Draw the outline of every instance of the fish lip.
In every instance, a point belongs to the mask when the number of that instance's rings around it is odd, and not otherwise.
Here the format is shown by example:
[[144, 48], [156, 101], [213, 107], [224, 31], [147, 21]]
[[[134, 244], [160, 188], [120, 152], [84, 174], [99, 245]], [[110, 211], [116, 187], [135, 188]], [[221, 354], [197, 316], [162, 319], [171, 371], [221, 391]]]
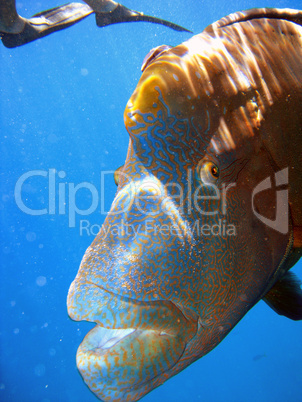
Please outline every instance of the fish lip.
[[101, 339], [101, 341], [96, 348], [97, 349], [104, 350], [109, 349], [115, 345], [127, 336], [128, 336], [137, 330], [133, 328], [121, 329], [115, 329], [107, 328], [99, 326], [102, 330], [104, 335]]
[[[107, 328], [100, 326], [98, 323], [97, 325], [99, 333], [101, 331], [103, 336], [101, 337], [99, 341], [92, 349], [100, 351], [104, 351], [108, 350], [114, 346], [128, 336], [140, 331], [142, 332], [147, 330], [142, 330], [135, 328], [122, 328], [124, 329], [116, 328]], [[163, 331], [156, 331], [159, 336], [171, 336], [171, 335]]]
[[[165, 365], [166, 361], [161, 361], [161, 370], [157, 372], [153, 370], [155, 363], [153, 361], [146, 364], [145, 359], [137, 358], [137, 352], [136, 348], [128, 348], [130, 359], [124, 362], [126, 351], [125, 344], [135, 342], [139, 338], [150, 338], [150, 333], [153, 332], [154, 338], [150, 340], [153, 347], [153, 341], [161, 335], [165, 338], [171, 338], [174, 344], [178, 342], [170, 335], [163, 332], [130, 328], [126, 329], [112, 329], [106, 328], [96, 325], [85, 337], [78, 349], [76, 359], [78, 368], [85, 382], [91, 390], [96, 394], [99, 399], [112, 402], [125, 400], [134, 401], [138, 400], [151, 390], [154, 381], [161, 381], [160, 377], [178, 363], [185, 350], [185, 344], [181, 347], [178, 354], [174, 356], [169, 365], [163, 369], [162, 365]], [[143, 348], [146, 360], [150, 354], [149, 348]], [[162, 356], [155, 355], [155, 361], [158, 358]], [[135, 368], [131, 373], [131, 367]], [[142, 372], [148, 375], [140, 375]], [[122, 346], [118, 347], [121, 342]], [[130, 370], [126, 369], [130, 366]]]
[[198, 317], [192, 313], [188, 315], [175, 303], [169, 300], [160, 299], [160, 300], [143, 301], [123, 295], [116, 294], [104, 287], [81, 278], [76, 278], [72, 283], [70, 287], [67, 300], [68, 311], [69, 317], [76, 321], [85, 321], [94, 322], [102, 327], [110, 329], [129, 329], [154, 330], [172, 335], [175, 335], [183, 327], [190, 326], [189, 332], [196, 332], [192, 326], [195, 328]]
[[77, 366], [84, 380], [90, 389], [103, 401], [138, 400], [152, 389], [153, 382], [162, 382], [161, 377], [167, 373], [179, 362], [189, 342], [195, 337], [198, 325], [197, 320], [193, 312], [189, 314], [171, 301], [165, 300], [150, 301], [146, 302], [118, 295], [79, 277], [71, 285], [68, 296], [68, 312], [71, 318], [79, 321], [86, 320], [97, 324], [85, 337], [78, 349], [77, 356]]

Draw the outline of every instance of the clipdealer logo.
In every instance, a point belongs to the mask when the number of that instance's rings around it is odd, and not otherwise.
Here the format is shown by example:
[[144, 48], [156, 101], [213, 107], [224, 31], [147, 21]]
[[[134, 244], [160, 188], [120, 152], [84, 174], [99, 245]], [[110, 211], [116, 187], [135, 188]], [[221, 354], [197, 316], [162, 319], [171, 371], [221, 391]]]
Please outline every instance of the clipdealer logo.
[[[258, 219], [266, 225], [271, 228], [283, 234], [287, 234], [289, 227], [289, 208], [288, 189], [283, 187], [288, 185], [288, 167], [282, 170], [275, 173], [273, 178], [274, 180], [270, 177], [268, 177], [259, 183], [254, 189], [252, 193], [252, 206], [253, 212]], [[254, 200], [256, 195], [264, 191], [275, 187], [276, 195], [276, 206], [275, 208], [276, 212], [275, 219], [270, 219], [258, 213], [255, 207]]]
[[[22, 174], [16, 183], [14, 192], [15, 202], [21, 211], [29, 215], [37, 216], [49, 214], [49, 215], [53, 215], [57, 214], [62, 215], [68, 214], [69, 227], [74, 228], [76, 225], [76, 216], [87, 216], [95, 212], [100, 204], [100, 212], [105, 215], [108, 213], [105, 209], [105, 201], [103, 197], [100, 197], [97, 188], [92, 184], [88, 182], [82, 182], [78, 184], [62, 182], [58, 183], [58, 179], [66, 179], [66, 172], [62, 171], [57, 172], [56, 169], [49, 169], [48, 171], [42, 170], [33, 170]], [[48, 207], [40, 208], [30, 208], [27, 204], [28, 200], [24, 196], [24, 186], [28, 180], [37, 178], [38, 177], [42, 177], [46, 179], [46, 183], [48, 190]], [[87, 189], [91, 197], [91, 202], [89, 208], [81, 209], [77, 204], [77, 199], [80, 195], [80, 190]], [[110, 175], [111, 181], [114, 171], [101, 172], [101, 194], [104, 194], [105, 180], [105, 175]]]
[[[52, 215], [58, 214], [63, 215], [68, 214], [68, 219], [69, 227], [74, 228], [76, 225], [76, 216], [88, 216], [93, 213], [99, 208], [100, 214], [107, 215], [108, 211], [105, 210], [105, 181], [107, 175], [112, 182], [114, 171], [102, 171], [100, 177], [100, 191], [92, 184], [88, 182], [82, 182], [78, 184], [63, 182], [59, 182], [67, 178], [66, 172], [53, 169], [47, 170], [35, 170], [29, 171], [20, 176], [16, 183], [14, 194], [16, 203], [20, 210], [29, 215], [38, 216], [47, 214]], [[269, 227], [283, 234], [288, 232], [289, 209], [288, 202], [288, 189], [284, 187], [288, 185], [288, 167], [275, 173], [273, 177], [267, 177], [256, 186], [251, 193], [252, 203], [252, 212], [259, 220]], [[212, 185], [215, 195], [202, 195], [202, 188], [197, 188], [192, 196], [193, 203], [200, 215], [214, 215], [218, 213], [218, 209], [208, 211], [200, 209], [199, 203], [201, 200], [211, 203], [211, 200], [221, 200], [221, 214], [226, 216], [226, 193], [230, 187], [235, 187], [236, 183], [226, 186], [221, 192], [216, 186]], [[47, 207], [41, 208], [30, 208], [30, 201], [26, 196], [25, 185], [38, 177], [46, 179], [45, 186], [48, 191], [48, 203]], [[255, 205], [255, 196], [269, 189], [275, 190], [276, 196], [276, 204], [271, 206], [276, 212], [275, 219], [270, 219], [260, 214]], [[77, 202], [84, 189], [90, 194], [89, 200], [90, 205], [82, 210], [79, 206]], [[130, 191], [130, 196], [135, 198], [137, 195], [136, 206], [142, 213], [146, 213], [139, 208], [140, 199], [139, 195], [140, 189], [144, 191], [144, 183], [134, 192]], [[95, 235], [100, 226], [94, 225], [93, 235]], [[184, 198], [180, 198], [178, 203], [183, 208]], [[89, 221], [85, 220], [83, 229], [87, 227]], [[126, 212], [122, 209], [114, 213], [119, 214]], [[177, 183], [172, 185], [182, 187]], [[187, 176], [191, 179], [191, 173]], [[158, 188], [159, 192], [162, 190]]]

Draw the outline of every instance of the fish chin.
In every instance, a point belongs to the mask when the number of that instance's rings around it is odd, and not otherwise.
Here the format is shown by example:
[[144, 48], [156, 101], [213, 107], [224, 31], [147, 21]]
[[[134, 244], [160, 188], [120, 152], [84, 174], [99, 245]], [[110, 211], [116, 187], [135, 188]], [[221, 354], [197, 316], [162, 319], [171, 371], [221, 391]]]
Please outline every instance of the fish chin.
[[103, 401], [135, 401], [139, 399], [152, 389], [151, 382], [178, 362], [186, 346], [178, 336], [172, 336], [162, 331], [154, 330], [143, 330], [131, 328], [125, 329], [109, 329], [96, 325], [86, 336], [77, 351], [77, 366], [85, 382], [91, 390]]

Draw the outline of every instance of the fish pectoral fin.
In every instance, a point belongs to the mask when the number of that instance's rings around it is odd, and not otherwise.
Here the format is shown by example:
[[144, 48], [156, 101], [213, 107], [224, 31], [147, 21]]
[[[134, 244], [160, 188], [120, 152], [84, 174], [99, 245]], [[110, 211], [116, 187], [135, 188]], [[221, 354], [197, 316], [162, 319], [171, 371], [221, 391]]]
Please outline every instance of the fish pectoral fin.
[[296, 275], [290, 272], [287, 272], [282, 279], [277, 282], [270, 290], [263, 299], [274, 311], [281, 315], [283, 315], [293, 320], [302, 320], [302, 297], [301, 282]]

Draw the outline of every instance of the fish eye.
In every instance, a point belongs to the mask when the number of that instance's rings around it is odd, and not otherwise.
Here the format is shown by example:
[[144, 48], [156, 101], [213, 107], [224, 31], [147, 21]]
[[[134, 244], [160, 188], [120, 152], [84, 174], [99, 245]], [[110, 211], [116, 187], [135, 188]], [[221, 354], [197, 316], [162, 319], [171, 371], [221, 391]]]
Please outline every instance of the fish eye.
[[202, 160], [199, 164], [197, 169], [198, 179], [204, 183], [205, 184], [212, 184], [216, 183], [220, 175], [219, 168], [216, 164], [211, 161], [206, 160]]

